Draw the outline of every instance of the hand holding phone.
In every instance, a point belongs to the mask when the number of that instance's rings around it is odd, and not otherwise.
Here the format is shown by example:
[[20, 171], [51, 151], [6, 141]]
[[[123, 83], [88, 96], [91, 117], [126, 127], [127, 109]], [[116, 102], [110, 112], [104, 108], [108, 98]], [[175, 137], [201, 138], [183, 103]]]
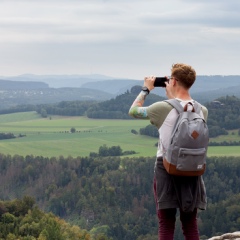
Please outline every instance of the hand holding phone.
[[156, 77], [154, 84], [154, 87], [166, 87], [165, 81], [166, 83], [168, 80], [168, 78], [166, 77]]

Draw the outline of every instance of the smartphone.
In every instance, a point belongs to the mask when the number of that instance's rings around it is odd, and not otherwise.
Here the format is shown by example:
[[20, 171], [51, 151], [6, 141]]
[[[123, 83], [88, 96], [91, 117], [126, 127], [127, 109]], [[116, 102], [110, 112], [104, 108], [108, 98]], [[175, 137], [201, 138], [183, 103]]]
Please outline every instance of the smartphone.
[[154, 84], [154, 87], [166, 87], [165, 81], [166, 82], [169, 80], [165, 77], [156, 77]]

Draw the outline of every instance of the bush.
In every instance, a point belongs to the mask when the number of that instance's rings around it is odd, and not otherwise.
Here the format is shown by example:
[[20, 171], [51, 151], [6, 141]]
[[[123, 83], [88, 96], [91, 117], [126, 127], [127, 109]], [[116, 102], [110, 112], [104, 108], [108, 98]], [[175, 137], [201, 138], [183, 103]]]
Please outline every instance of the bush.
[[136, 130], [132, 129], [131, 132], [132, 133], [137, 135], [138, 133]]

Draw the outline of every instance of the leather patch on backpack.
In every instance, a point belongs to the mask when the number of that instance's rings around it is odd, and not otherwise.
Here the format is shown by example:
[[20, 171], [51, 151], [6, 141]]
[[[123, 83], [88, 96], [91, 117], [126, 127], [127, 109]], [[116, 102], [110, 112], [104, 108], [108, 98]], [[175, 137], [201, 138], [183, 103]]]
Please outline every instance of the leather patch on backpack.
[[200, 135], [199, 134], [197, 131], [193, 131], [191, 135], [194, 139], [198, 139], [196, 138]]

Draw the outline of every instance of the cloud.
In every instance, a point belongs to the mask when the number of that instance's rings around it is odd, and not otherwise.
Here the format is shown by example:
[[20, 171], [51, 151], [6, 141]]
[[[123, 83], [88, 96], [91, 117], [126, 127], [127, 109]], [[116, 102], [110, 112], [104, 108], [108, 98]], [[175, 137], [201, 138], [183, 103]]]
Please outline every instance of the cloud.
[[226, 2], [215, 5], [210, 1], [208, 1], [204, 4], [200, 3], [206, 1], [198, 1], [196, 4], [186, 7], [178, 9], [174, 9], [165, 13], [159, 14], [147, 14], [142, 17], [142, 21], [148, 24], [158, 25], [159, 24], [163, 24], [179, 26], [179, 25], [188, 26], [195, 25], [202, 26], [223, 27], [236, 28], [240, 27], [240, 17], [239, 13], [240, 9], [240, 4], [236, 4], [230, 7], [228, 2], [228, 4], [226, 7]]
[[[143, 72], [150, 71], [156, 71], [160, 66], [168, 71], [171, 64], [177, 61], [186, 61], [196, 63], [208, 72], [218, 71], [219, 65], [224, 66], [223, 54], [230, 64], [229, 73], [236, 67], [236, 62], [240, 60], [236, 53], [239, 49], [240, 27], [240, 17], [239, 13], [240, 7], [239, 0], [161, 0], [130, 0], [46, 0], [0, 0], [0, 49], [2, 56], [0, 60], [0, 66], [7, 72], [23, 73], [27, 72], [38, 73], [46, 71], [51, 72], [58, 71], [68, 73], [83, 73], [92, 72], [124, 76], [142, 76]], [[208, 59], [214, 66], [206, 65], [206, 51], [208, 55]]]
[[150, 34], [158, 36], [158, 30], [166, 31], [166, 27], [171, 27], [175, 28], [180, 27], [185, 28], [194, 26], [197, 27], [209, 27], [238, 28], [240, 23], [240, 16], [237, 10], [234, 12], [220, 8], [218, 3], [214, 12], [210, 6], [214, 3], [207, 1], [198, 1], [198, 3], [191, 1], [172, 1], [168, 4], [162, 3], [162, 1], [138, 1], [137, 5], [135, 1], [77, 1], [73, 0], [69, 1], [58, 1], [57, 6], [55, 0], [46, 1], [15, 1], [16, 7], [11, 7], [14, 1], [6, 2], [6, 0], [0, 10], [0, 17], [1, 35], [4, 36], [0, 41], [27, 41], [40, 41], [86, 42], [119, 41], [131, 39], [135, 36], [148, 39], [146, 36]]

